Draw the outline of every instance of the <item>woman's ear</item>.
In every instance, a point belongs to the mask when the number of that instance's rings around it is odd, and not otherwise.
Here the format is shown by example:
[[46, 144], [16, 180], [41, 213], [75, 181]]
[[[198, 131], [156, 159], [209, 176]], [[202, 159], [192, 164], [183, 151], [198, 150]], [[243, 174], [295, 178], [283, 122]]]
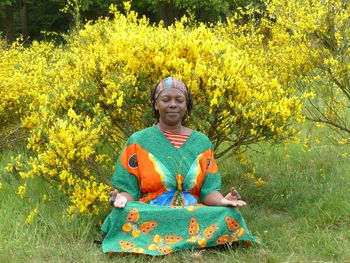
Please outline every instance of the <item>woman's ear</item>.
[[155, 110], [158, 111], [157, 101], [155, 101], [154, 106]]

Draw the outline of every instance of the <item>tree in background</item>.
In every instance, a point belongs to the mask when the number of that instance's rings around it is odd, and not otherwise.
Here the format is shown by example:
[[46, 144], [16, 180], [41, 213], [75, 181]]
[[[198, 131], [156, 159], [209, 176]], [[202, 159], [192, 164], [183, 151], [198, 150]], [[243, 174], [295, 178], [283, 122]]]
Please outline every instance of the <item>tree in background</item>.
[[42, 0], [6, 0], [0, 3], [0, 31], [2, 31], [4, 36], [10, 41], [12, 41], [21, 34], [26, 41], [29, 36], [31, 40], [41, 37], [41, 31], [52, 31], [63, 32], [68, 29], [71, 20], [69, 16], [58, 11], [64, 6], [64, 0], [50, 0], [46, 1]]
[[[63, 33], [68, 31], [71, 27], [88, 20], [95, 20], [102, 16], [108, 16], [109, 6], [113, 3], [121, 10], [123, 6], [123, 0], [20, 0], [3, 0], [0, 4], [0, 32], [10, 41], [12, 41], [21, 34], [25, 38], [30, 40], [48, 38], [43, 32], [50, 32]], [[187, 13], [193, 14], [198, 21], [205, 22], [215, 22], [221, 20], [225, 20], [228, 15], [239, 7], [245, 6], [249, 4], [260, 4], [260, 0], [247, 1], [249, 0], [209, 0], [205, 1], [193, 0], [134, 0], [131, 7], [141, 16], [145, 15], [152, 22], [164, 21], [164, 25], [169, 25]], [[66, 12], [60, 12], [67, 7], [73, 7], [74, 13]]]

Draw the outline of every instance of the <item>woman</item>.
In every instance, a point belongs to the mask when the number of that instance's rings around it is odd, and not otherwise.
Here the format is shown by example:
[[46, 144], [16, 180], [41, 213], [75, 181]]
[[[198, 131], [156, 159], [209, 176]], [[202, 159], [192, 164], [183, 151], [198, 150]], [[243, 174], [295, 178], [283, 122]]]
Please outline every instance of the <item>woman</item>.
[[106, 219], [102, 227], [105, 236], [102, 246], [104, 252], [124, 252], [143, 253], [153, 255], [160, 255], [187, 249], [209, 247], [242, 240], [259, 243], [257, 239], [250, 235], [241, 215], [235, 208], [246, 204], [234, 189], [225, 197], [219, 192], [221, 185], [221, 178], [214, 157], [213, 147], [206, 135], [184, 126], [184, 122], [192, 107], [192, 101], [191, 96], [185, 84], [179, 79], [168, 77], [160, 82], [151, 92], [154, 113], [158, 124], [135, 133], [129, 138], [121, 153], [117, 162], [117, 166], [112, 178], [112, 184], [121, 191], [114, 194], [113, 199], [115, 208]]

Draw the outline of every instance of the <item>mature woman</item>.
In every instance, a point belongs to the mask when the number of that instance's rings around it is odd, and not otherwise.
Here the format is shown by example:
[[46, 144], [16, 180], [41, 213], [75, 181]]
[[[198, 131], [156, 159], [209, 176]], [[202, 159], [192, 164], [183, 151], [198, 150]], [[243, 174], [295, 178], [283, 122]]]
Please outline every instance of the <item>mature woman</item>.
[[102, 246], [104, 252], [129, 252], [156, 255], [168, 254], [173, 251], [209, 247], [239, 241], [259, 242], [249, 232], [241, 215], [235, 208], [246, 204], [234, 190], [224, 197], [219, 191], [221, 186], [221, 178], [214, 158], [213, 147], [207, 136], [199, 132], [184, 126], [184, 121], [192, 108], [192, 98], [185, 84], [179, 79], [168, 77], [160, 82], [151, 92], [154, 113], [158, 121], [156, 125], [134, 133], [128, 140], [121, 153], [117, 162], [117, 166], [112, 178], [112, 184], [120, 191], [113, 196], [115, 208], [106, 219], [102, 227], [105, 236]]

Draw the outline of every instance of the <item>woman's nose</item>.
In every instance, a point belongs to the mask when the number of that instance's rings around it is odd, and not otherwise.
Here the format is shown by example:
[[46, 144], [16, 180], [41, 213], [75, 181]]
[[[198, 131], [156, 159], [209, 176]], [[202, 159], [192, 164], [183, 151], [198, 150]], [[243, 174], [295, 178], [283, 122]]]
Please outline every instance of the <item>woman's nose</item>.
[[175, 100], [171, 100], [170, 103], [169, 107], [170, 106], [171, 107], [177, 107], [177, 104]]

